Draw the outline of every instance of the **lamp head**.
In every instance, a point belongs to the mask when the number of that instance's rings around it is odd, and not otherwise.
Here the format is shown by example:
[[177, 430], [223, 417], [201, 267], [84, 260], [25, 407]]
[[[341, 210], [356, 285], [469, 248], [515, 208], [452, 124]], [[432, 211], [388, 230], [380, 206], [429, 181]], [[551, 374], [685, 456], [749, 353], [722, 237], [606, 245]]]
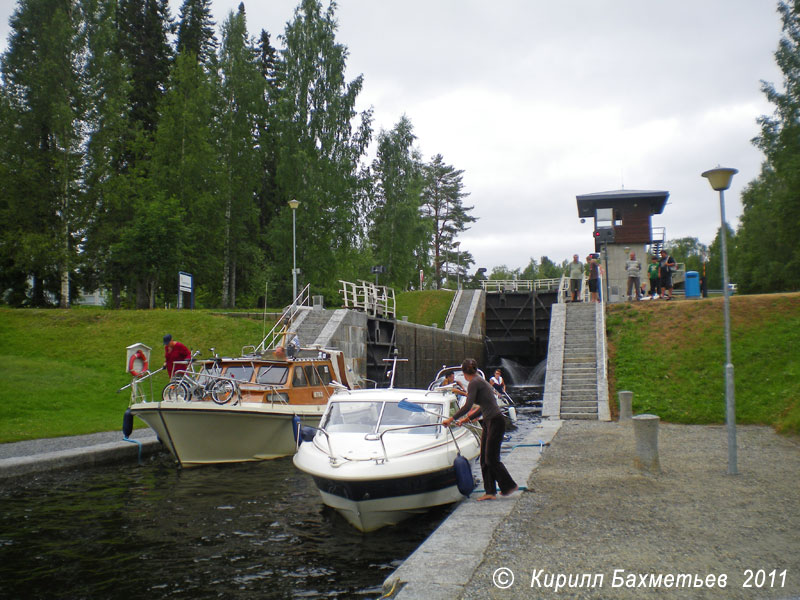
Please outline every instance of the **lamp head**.
[[714, 190], [719, 191], [727, 190], [730, 186], [732, 178], [738, 171], [738, 169], [721, 167], [719, 167], [703, 172], [702, 176], [707, 178], [710, 184]]
[[293, 199], [288, 202], [288, 203], [291, 209], [293, 210], [297, 209], [300, 203], [300, 202], [295, 199]]

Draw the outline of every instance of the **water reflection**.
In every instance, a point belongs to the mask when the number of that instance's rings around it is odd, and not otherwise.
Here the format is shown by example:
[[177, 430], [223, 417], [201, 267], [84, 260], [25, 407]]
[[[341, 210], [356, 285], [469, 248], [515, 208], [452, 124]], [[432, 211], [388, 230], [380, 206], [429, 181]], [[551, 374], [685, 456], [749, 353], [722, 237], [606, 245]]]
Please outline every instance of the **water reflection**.
[[297, 598], [378, 597], [381, 581], [425, 539], [450, 509], [437, 509], [402, 526], [368, 535], [358, 533], [334, 512], [324, 508], [312, 480], [296, 470], [289, 459], [259, 463], [180, 470], [165, 456], [143, 467], [128, 465], [47, 476], [0, 492], [0, 596], [11, 598]]

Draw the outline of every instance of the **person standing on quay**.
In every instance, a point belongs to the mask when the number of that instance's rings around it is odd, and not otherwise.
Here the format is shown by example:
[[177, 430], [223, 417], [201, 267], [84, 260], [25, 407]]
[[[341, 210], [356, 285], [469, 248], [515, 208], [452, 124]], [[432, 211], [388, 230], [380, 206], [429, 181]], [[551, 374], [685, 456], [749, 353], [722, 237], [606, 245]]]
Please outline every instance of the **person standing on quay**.
[[627, 294], [629, 302], [633, 299], [632, 288], [637, 301], [641, 299], [640, 292], [640, 285], [641, 263], [636, 258], [635, 252], [630, 252], [629, 258], [626, 262], [625, 267], [628, 276], [627, 283]]
[[657, 298], [660, 294], [659, 267], [658, 257], [652, 256], [650, 265], [648, 267], [648, 275], [650, 283], [650, 295], [651, 299]]
[[470, 357], [462, 362], [462, 371], [468, 383], [466, 402], [454, 415], [443, 420], [443, 425], [449, 426], [454, 420], [458, 426], [467, 421], [471, 410], [476, 403], [483, 416], [483, 429], [481, 440], [480, 463], [485, 492], [477, 501], [496, 499], [498, 485], [502, 496], [508, 496], [519, 489], [500, 459], [500, 452], [505, 430], [505, 423], [503, 415], [498, 406], [493, 388], [487, 381], [477, 375], [477, 362]]
[[581, 286], [584, 276], [584, 266], [578, 259], [578, 254], [573, 255], [573, 261], [568, 266], [567, 271], [570, 281], [570, 289], [572, 297], [572, 302], [578, 302], [580, 301], [579, 297]]

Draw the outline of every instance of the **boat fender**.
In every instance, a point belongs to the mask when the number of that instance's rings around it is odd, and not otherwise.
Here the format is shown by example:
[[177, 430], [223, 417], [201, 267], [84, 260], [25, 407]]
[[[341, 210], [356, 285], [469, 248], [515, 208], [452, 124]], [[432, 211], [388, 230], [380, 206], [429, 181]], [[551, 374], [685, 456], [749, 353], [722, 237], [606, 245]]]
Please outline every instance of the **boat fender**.
[[[138, 350], [133, 354], [131, 355], [128, 366], [128, 371], [131, 375], [135, 377], [139, 377], [148, 371], [148, 362], [146, 357], [142, 350]], [[141, 361], [142, 365], [142, 368], [138, 370], [135, 367], [135, 363], [137, 359]]]
[[457, 486], [460, 493], [465, 496], [469, 496], [475, 488], [475, 483], [469, 462], [466, 458], [459, 454], [454, 461], [454, 470], [455, 470]]
[[292, 421], [292, 431], [296, 446], [303, 440], [300, 439], [301, 429], [301, 420], [299, 416], [293, 414]]
[[125, 438], [128, 438], [131, 434], [133, 430], [133, 421], [134, 417], [130, 409], [126, 409], [123, 418], [123, 422], [122, 431]]
[[511, 406], [508, 407], [509, 414], [509, 418], [512, 423], [516, 423], [517, 421], [517, 415], [515, 407]]

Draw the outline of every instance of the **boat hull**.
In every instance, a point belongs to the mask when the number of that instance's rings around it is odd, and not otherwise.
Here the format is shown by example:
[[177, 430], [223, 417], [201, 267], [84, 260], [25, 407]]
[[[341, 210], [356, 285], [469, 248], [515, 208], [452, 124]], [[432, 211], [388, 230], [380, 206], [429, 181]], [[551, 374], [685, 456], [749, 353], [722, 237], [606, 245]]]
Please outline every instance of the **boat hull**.
[[437, 472], [386, 480], [358, 481], [335, 480], [317, 476], [313, 477], [322, 497], [323, 503], [337, 510], [349, 523], [362, 532], [371, 532], [386, 526], [395, 525], [416, 514], [420, 514], [433, 507], [458, 502], [463, 498], [457, 487], [455, 470], [451, 467]]
[[178, 403], [164, 401], [134, 404], [130, 409], [133, 415], [139, 417], [154, 430], [162, 442], [182, 466], [189, 467], [210, 464], [266, 460], [295, 454], [296, 448], [291, 419], [297, 414], [303, 425], [316, 427], [325, 409], [325, 405], [276, 405], [257, 403], [245, 403], [235, 406], [222, 406], [207, 402]]

